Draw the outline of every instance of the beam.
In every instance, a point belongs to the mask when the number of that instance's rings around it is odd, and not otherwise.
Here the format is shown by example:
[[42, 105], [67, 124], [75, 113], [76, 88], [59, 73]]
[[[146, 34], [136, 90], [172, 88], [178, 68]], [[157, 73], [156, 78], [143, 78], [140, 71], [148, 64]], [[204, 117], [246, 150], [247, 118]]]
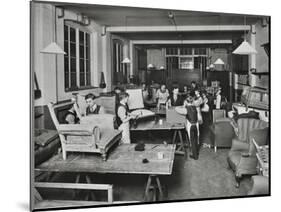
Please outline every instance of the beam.
[[239, 31], [250, 30], [251, 27], [248, 25], [195, 25], [193, 26], [117, 26], [107, 27], [107, 31], [110, 32], [116, 33], [117, 32], [123, 33], [136, 32], [173, 32], [182, 31], [180, 32], [189, 31]]
[[228, 39], [224, 40], [134, 40], [133, 39], [132, 44], [232, 44], [232, 40]]

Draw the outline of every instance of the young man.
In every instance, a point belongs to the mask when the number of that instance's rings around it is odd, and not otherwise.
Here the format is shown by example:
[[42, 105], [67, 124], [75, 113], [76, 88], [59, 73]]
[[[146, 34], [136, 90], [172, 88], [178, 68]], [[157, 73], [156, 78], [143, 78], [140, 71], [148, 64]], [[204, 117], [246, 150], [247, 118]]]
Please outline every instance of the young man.
[[88, 106], [87, 105], [86, 111], [86, 115], [95, 114], [104, 114], [105, 112], [103, 107], [99, 105], [97, 105], [94, 101], [95, 97], [96, 98], [94, 94], [90, 93], [85, 96], [85, 100]]
[[128, 102], [129, 94], [125, 92], [121, 92], [119, 95], [119, 103], [117, 109], [116, 119], [118, 127], [118, 130], [122, 131], [122, 139], [121, 139], [123, 143], [131, 143], [130, 136], [130, 120], [135, 118], [136, 117], [131, 114], [130, 113], [127, 104]]
[[181, 114], [186, 116], [186, 130], [191, 144], [192, 154], [190, 157], [196, 160], [198, 159], [198, 146], [199, 132], [199, 128], [197, 111], [196, 106], [193, 105], [193, 98], [190, 96], [188, 96], [184, 103], [184, 107], [177, 107], [175, 108], [177, 112]]
[[179, 94], [179, 87], [175, 86], [177, 87], [173, 87], [172, 95], [171, 96], [168, 101], [168, 105], [169, 107], [174, 106], [181, 106], [183, 104], [181, 96]]

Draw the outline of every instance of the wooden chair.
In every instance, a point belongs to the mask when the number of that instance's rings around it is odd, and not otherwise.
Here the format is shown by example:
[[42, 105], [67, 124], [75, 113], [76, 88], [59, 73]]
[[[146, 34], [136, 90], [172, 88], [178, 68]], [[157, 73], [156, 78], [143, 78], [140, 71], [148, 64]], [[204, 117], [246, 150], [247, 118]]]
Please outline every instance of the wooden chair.
[[60, 107], [70, 106], [70, 108], [73, 104], [77, 114], [79, 114], [78, 108], [75, 102], [71, 100], [71, 102], [62, 103], [58, 104], [49, 103], [48, 106], [52, 120], [58, 132], [60, 138], [62, 150], [63, 159], [65, 160], [68, 152], [89, 152], [102, 154], [103, 160], [106, 160], [108, 150], [116, 143], [120, 141], [121, 137], [121, 132], [113, 129], [113, 124], [114, 116], [109, 114], [93, 115], [90, 117], [85, 117], [85, 118], [80, 115], [79, 116], [81, 119], [79, 124], [61, 124], [58, 120], [56, 112]]
[[[40, 182], [35, 182], [34, 187], [34, 208], [39, 210], [42, 209], [48, 209], [61, 207], [60, 208], [66, 207], [89, 206], [107, 204], [113, 204], [113, 185], [105, 184], [93, 184], [71, 183], [60, 183]], [[107, 201], [89, 201], [67, 200], [44, 200], [41, 195], [38, 191], [37, 188], [41, 188], [60, 189], [91, 190], [103, 190], [107, 191]]]

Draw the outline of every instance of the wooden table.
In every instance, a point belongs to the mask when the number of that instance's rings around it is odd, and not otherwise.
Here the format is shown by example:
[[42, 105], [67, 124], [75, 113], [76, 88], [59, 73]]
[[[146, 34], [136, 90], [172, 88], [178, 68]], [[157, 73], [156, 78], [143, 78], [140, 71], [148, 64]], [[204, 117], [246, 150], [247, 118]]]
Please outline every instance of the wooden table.
[[[136, 144], [123, 144], [115, 148], [109, 155], [107, 161], [103, 161], [100, 157], [94, 154], [69, 154], [66, 160], [63, 160], [61, 154], [55, 155], [47, 161], [41, 164], [35, 168], [35, 171], [46, 172], [61, 172], [82, 173], [80, 172], [89, 173], [100, 173], [139, 174], [148, 175], [148, 179], [146, 185], [144, 195], [144, 200], [148, 201], [149, 190], [152, 184], [152, 181], [155, 180], [159, 191], [159, 200], [163, 200], [163, 191], [160, 182], [159, 175], [171, 175], [173, 166], [175, 150], [175, 145], [151, 144], [145, 144], [145, 151], [135, 151], [134, 149]], [[163, 159], [158, 159], [158, 152], [162, 152], [164, 155]], [[145, 158], [150, 162], [147, 163], [142, 163]]]
[[[178, 146], [175, 153], [183, 155], [187, 158], [187, 150], [186, 148], [188, 143], [186, 140], [186, 144], [184, 144], [182, 132], [182, 130], [185, 130], [185, 124], [181, 123], [175, 124], [170, 123], [166, 121], [166, 118], [158, 118], [160, 119], [152, 120], [145, 120], [138, 123], [136, 127], [134, 126], [133, 126], [129, 129], [132, 131], [146, 131], [165, 130], [170, 130], [174, 131], [173, 135], [172, 144], [176, 144]], [[162, 124], [160, 124], [160, 120], [162, 120]], [[187, 141], [187, 137], [186, 135], [186, 139]], [[177, 138], [178, 136], [179, 140]]]

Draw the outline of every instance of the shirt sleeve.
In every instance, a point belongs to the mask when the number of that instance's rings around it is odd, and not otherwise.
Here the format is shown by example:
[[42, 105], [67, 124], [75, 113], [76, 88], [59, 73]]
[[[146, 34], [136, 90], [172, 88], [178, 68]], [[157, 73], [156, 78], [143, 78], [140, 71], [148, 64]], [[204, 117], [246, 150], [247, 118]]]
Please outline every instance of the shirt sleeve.
[[119, 107], [118, 110], [117, 114], [118, 116], [121, 120], [123, 123], [123, 121], [127, 116], [126, 115], [126, 111], [124, 107]]

